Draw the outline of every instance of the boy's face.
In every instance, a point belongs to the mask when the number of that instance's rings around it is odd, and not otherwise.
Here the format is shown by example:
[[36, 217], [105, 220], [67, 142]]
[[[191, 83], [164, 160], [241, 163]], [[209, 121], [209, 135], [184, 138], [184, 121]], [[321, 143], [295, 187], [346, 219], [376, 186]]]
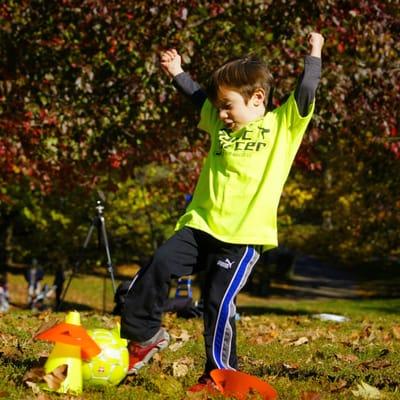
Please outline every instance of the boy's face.
[[249, 100], [246, 102], [243, 96], [236, 90], [221, 86], [218, 91], [218, 98], [215, 105], [218, 110], [220, 119], [222, 120], [226, 127], [232, 130], [238, 130], [250, 122], [264, 116], [265, 111], [264, 101], [265, 97], [263, 89], [257, 89]]

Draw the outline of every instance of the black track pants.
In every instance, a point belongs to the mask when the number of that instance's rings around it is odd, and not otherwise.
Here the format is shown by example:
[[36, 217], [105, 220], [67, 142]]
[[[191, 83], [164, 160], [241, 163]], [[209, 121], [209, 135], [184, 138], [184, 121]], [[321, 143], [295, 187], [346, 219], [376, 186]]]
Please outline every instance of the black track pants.
[[235, 317], [236, 311], [236, 297], [239, 292], [246, 282], [254, 265], [259, 257], [259, 246], [243, 245], [224, 243], [201, 231], [185, 227], [179, 231], [157, 250], [152, 260], [146, 267], [142, 268], [132, 281], [122, 314], [121, 329], [121, 336], [139, 342], [146, 341], [157, 333], [161, 325], [162, 309], [167, 298], [171, 279], [206, 271], [203, 290], [204, 310], [204, 334], [207, 360], [205, 368], [206, 372], [216, 368], [237, 369]]

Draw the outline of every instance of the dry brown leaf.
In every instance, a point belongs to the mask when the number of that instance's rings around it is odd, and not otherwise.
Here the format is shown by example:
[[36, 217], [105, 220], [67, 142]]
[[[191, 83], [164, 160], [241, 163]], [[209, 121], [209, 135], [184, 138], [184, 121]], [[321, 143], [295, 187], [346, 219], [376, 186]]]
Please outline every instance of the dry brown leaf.
[[172, 374], [175, 378], [179, 378], [187, 375], [190, 369], [194, 368], [194, 362], [193, 358], [189, 357], [182, 357], [182, 358], [176, 361], [172, 364]]
[[179, 362], [174, 362], [172, 366], [173, 374], [174, 377], [177, 378], [186, 376], [189, 371], [189, 369], [187, 365], [183, 364], [179, 364]]
[[152, 360], [152, 367], [155, 368], [159, 368], [161, 366], [162, 356], [158, 351], [153, 357]]
[[9, 393], [5, 391], [0, 391], [0, 398], [7, 398], [9, 395]]
[[171, 335], [176, 341], [180, 341], [185, 342], [189, 341], [191, 337], [188, 332], [187, 330], [182, 330], [179, 335]]
[[277, 331], [271, 331], [266, 334], [254, 336], [250, 339], [250, 343], [257, 344], [257, 345], [262, 344], [268, 344], [272, 342], [275, 338], [279, 336], [279, 332]]
[[307, 337], [300, 337], [300, 338], [293, 342], [292, 343], [293, 346], [298, 346], [306, 344], [310, 341], [309, 340]]
[[280, 343], [287, 346], [288, 345], [292, 345], [292, 342], [293, 340], [289, 338], [283, 338], [279, 340]]
[[359, 360], [359, 359], [356, 355], [350, 354], [345, 355], [337, 354], [334, 356], [339, 360], [347, 362], [355, 362]]
[[60, 379], [51, 373], [44, 376], [43, 379], [46, 383], [49, 388], [53, 390], [58, 390], [63, 380]]
[[334, 392], [338, 392], [346, 388], [349, 384], [346, 380], [342, 379], [339, 380], [331, 385], [330, 390], [330, 391], [334, 393]]
[[52, 316], [52, 312], [49, 308], [48, 310], [46, 310], [42, 312], [38, 315], [38, 319], [47, 322], [49, 321], [51, 314]]
[[172, 366], [173, 372], [173, 376], [177, 378], [186, 376], [190, 369], [193, 368], [194, 364], [194, 360], [192, 358], [188, 357], [184, 357], [179, 360], [175, 361]]
[[18, 338], [15, 335], [7, 334], [0, 333], [0, 345], [6, 344], [10, 344], [11, 340], [13, 343], [17, 342]]
[[9, 358], [19, 358], [21, 355], [21, 346], [17, 337], [13, 335], [7, 334], [0, 334], [0, 350], [3, 356]]
[[137, 375], [129, 375], [124, 379], [124, 383], [127, 385], [131, 384], [135, 382], [136, 379], [137, 381]]
[[51, 320], [48, 320], [41, 325], [33, 335], [33, 337], [35, 337], [39, 335], [41, 333], [51, 328], [59, 323], [59, 320], [55, 319]]
[[372, 326], [370, 325], [366, 325], [363, 329], [362, 334], [361, 332], [361, 337], [365, 340], [369, 341], [370, 342], [374, 341], [376, 338], [376, 336], [372, 329]]
[[23, 382], [34, 391], [36, 395], [40, 389], [37, 384], [44, 381], [50, 389], [57, 390], [65, 379], [67, 375], [68, 365], [64, 364], [58, 367], [50, 373], [46, 374], [43, 367], [36, 367], [26, 372], [23, 378]]
[[317, 392], [302, 392], [300, 398], [300, 400], [319, 400], [321, 399], [321, 395]]
[[400, 340], [400, 326], [395, 326], [392, 328], [392, 332], [395, 339]]
[[32, 389], [33, 393], [36, 394], [40, 393], [40, 389], [38, 385], [34, 382], [26, 381], [25, 383], [28, 387]]
[[44, 368], [40, 367], [35, 367], [25, 373], [23, 377], [23, 382], [31, 381], [32, 382], [39, 382], [43, 377], [45, 375]]
[[359, 332], [353, 331], [350, 335], [349, 339], [351, 343], [348, 344], [350, 344], [355, 342], [357, 344], [359, 341], [361, 337]]
[[181, 348], [182, 346], [183, 348], [184, 342], [179, 341], [177, 342], [176, 342], [169, 346], [168, 349], [173, 352], [174, 352]]
[[358, 366], [359, 369], [380, 369], [389, 367], [393, 364], [387, 360], [382, 360], [368, 360], [361, 363]]
[[66, 377], [68, 372], [68, 365], [66, 364], [62, 364], [56, 368], [51, 372], [54, 376], [62, 380], [65, 380]]
[[283, 367], [287, 370], [296, 370], [300, 367], [299, 366], [298, 364], [293, 364], [283, 363]]
[[383, 337], [383, 341], [386, 343], [391, 342], [393, 338], [390, 332], [386, 332]]
[[[46, 394], [42, 393], [39, 393], [36, 399], [37, 400], [51, 400], [51, 397]], [[65, 400], [65, 396], [63, 399]]]

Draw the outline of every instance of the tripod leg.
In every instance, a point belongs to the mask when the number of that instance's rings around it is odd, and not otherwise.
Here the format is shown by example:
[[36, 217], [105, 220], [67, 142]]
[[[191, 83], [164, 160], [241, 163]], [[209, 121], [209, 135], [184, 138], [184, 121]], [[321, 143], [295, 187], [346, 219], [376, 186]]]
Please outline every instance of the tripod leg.
[[106, 229], [105, 225], [105, 221], [103, 216], [101, 216], [100, 219], [100, 225], [101, 233], [103, 241], [105, 248], [107, 260], [107, 266], [111, 277], [113, 290], [113, 294], [115, 295], [116, 291], [116, 287], [113, 268], [110, 251], [109, 246]]
[[64, 302], [65, 297], [68, 290], [70, 286], [72, 280], [79, 268], [83, 258], [83, 253], [84, 251], [87, 247], [93, 233], [94, 228], [96, 227], [97, 223], [96, 224], [97, 217], [95, 217], [92, 222], [85, 240], [80, 252], [78, 259], [74, 266], [73, 272], [72, 273], [69, 277], [68, 281], [57, 305], [56, 310], [59, 311]]

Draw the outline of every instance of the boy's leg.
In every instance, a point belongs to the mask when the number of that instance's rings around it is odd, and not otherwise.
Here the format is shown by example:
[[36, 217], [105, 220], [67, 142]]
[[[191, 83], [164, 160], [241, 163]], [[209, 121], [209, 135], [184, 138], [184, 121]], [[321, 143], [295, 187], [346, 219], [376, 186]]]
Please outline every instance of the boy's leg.
[[127, 293], [124, 306], [122, 311], [121, 326], [121, 336], [139, 342], [144, 342], [150, 339], [160, 330], [163, 306], [168, 296], [171, 279], [197, 272], [198, 264], [201, 268], [199, 249], [202, 235], [201, 232], [187, 228], [183, 228], [163, 244], [156, 252], [152, 260], [146, 267], [142, 268], [134, 278]]
[[237, 369], [236, 344], [236, 327], [235, 323], [236, 305], [236, 296], [243, 287], [260, 255], [259, 246], [234, 245], [220, 242], [220, 244], [209, 262], [204, 290], [204, 333], [207, 359], [205, 370], [206, 375], [213, 369]]
[[128, 374], [136, 374], [153, 356], [156, 352], [167, 347], [169, 342], [169, 335], [161, 325], [162, 312], [165, 301], [167, 300], [171, 279], [197, 272], [197, 269], [203, 267], [199, 253], [199, 249], [204, 233], [184, 227], [157, 250], [152, 260], [146, 267], [142, 268], [132, 281], [125, 299], [121, 317], [121, 336], [130, 339], [128, 347], [129, 353], [129, 365]]

